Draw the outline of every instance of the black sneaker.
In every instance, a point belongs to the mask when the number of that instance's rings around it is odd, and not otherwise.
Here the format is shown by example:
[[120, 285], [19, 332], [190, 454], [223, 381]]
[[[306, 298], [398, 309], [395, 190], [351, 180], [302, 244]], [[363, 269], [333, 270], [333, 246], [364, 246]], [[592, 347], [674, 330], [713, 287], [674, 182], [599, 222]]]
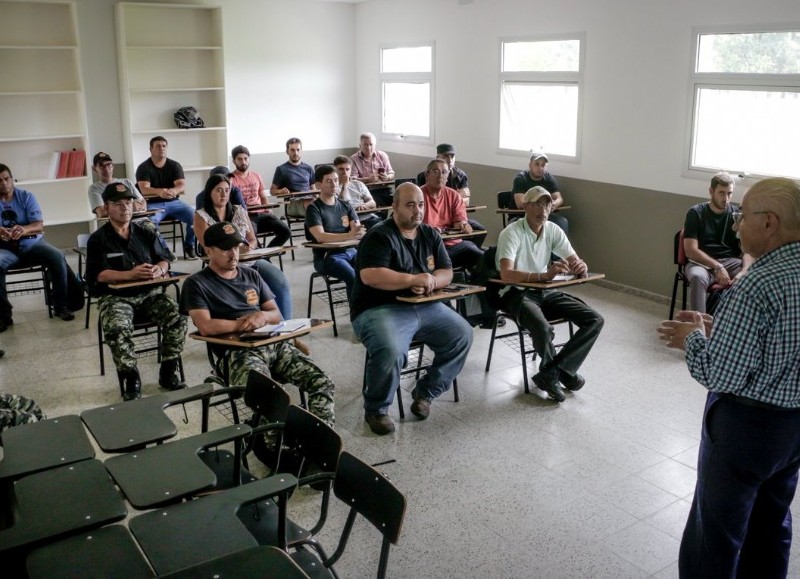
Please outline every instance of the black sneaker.
[[552, 399], [559, 403], [565, 401], [565, 396], [559, 385], [558, 374], [550, 368], [546, 370], [543, 370], [533, 376], [532, 380], [538, 388], [546, 392], [549, 396]]
[[577, 374], [572, 376], [561, 370], [559, 370], [559, 380], [564, 386], [568, 390], [574, 392], [580, 390], [585, 384], [585, 379], [581, 375]]
[[5, 332], [9, 327], [13, 325], [13, 319], [9, 317], [9, 318], [4, 319], [0, 319], [0, 333]]
[[75, 319], [74, 313], [68, 309], [65, 308], [55, 313], [55, 315], [64, 321], [71, 321]]
[[365, 413], [365, 420], [374, 434], [383, 435], [389, 434], [395, 431], [395, 426], [390, 417], [387, 414]]
[[178, 366], [178, 359], [172, 359], [170, 360], [164, 360], [160, 366], [159, 377], [159, 385], [164, 389], [172, 391], [182, 389], [186, 387], [186, 383], [181, 383], [177, 374]]
[[138, 399], [141, 397], [141, 381], [138, 369], [134, 368], [128, 370], [118, 371], [119, 378], [123, 385], [123, 400], [128, 401]]
[[194, 247], [190, 246], [186, 245], [188, 246], [184, 246], [184, 258], [187, 260], [194, 260], [198, 259], [198, 258], [194, 249]]

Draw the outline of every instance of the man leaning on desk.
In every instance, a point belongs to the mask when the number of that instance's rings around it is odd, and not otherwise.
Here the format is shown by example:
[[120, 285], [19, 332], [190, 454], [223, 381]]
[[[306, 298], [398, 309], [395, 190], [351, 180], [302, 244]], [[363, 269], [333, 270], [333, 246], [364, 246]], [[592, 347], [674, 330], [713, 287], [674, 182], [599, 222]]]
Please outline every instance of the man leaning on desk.
[[357, 262], [358, 273], [351, 302], [351, 319], [355, 333], [367, 349], [366, 384], [364, 395], [365, 420], [374, 433], [384, 435], [394, 431], [395, 427], [388, 413], [400, 381], [400, 370], [405, 364], [410, 343], [415, 339], [424, 342], [435, 354], [431, 368], [417, 383], [413, 391], [412, 414], [423, 420], [429, 416], [432, 401], [448, 389], [463, 367], [472, 342], [472, 330], [469, 324], [451, 308], [441, 302], [411, 303], [397, 301], [397, 297], [403, 295], [424, 296], [448, 285], [452, 279], [452, 266], [440, 236], [434, 228], [423, 224], [424, 200], [421, 190], [415, 184], [405, 183], [397, 188], [393, 201], [393, 216], [369, 230], [360, 244]]
[[162, 335], [159, 386], [169, 390], [184, 388], [177, 375], [178, 361], [184, 346], [187, 323], [185, 316], [180, 315], [177, 303], [157, 285], [141, 285], [120, 289], [112, 289], [108, 285], [151, 280], [168, 275], [170, 258], [155, 232], [131, 221], [136, 194], [124, 183], [110, 183], [103, 191], [104, 208], [109, 221], [90, 236], [87, 246], [87, 262], [86, 277], [94, 295], [99, 296], [98, 304], [100, 321], [106, 341], [111, 350], [119, 378], [123, 385], [123, 399], [128, 400], [140, 398], [141, 382], [132, 336], [134, 316], [138, 313], [159, 324]]
[[[181, 309], [189, 315], [201, 335], [206, 336], [254, 331], [266, 325], [279, 323], [282, 319], [273, 294], [255, 269], [239, 267], [239, 247], [246, 242], [230, 222], [218, 222], [209, 226], [204, 235], [204, 246], [210, 265], [187, 279], [184, 283], [181, 299]], [[265, 346], [248, 348], [231, 348], [219, 347], [219, 355], [227, 357], [230, 385], [245, 386], [250, 369], [273, 377], [280, 382], [294, 384], [307, 394], [309, 410], [330, 425], [334, 425], [334, 385], [331, 379], [305, 355], [287, 340]]]
[[[604, 321], [601, 315], [577, 298], [556, 290], [528, 288], [512, 284], [552, 281], [559, 274], [587, 275], [587, 266], [574, 251], [565, 233], [548, 219], [553, 203], [552, 195], [542, 187], [536, 186], [527, 191], [523, 199], [525, 218], [513, 222], [502, 231], [498, 240], [496, 263], [502, 279], [508, 286], [499, 291], [503, 310], [511, 314], [517, 322], [530, 332], [535, 349], [541, 359], [540, 370], [533, 378], [535, 385], [557, 402], [565, 401], [565, 396], [558, 382], [571, 391], [576, 391], [583, 387], [585, 380], [577, 371], [589, 353], [603, 326]], [[554, 331], [548, 320], [568, 319], [579, 328], [557, 354], [553, 343]], [[550, 262], [551, 253], [557, 255], [561, 260]]]

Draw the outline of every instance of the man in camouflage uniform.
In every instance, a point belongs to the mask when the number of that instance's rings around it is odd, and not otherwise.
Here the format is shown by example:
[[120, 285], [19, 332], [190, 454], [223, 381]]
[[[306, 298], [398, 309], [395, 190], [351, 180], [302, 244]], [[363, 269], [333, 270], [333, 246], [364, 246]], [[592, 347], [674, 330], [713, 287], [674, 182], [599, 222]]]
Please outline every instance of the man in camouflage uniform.
[[175, 300], [164, 292], [162, 286], [143, 286], [113, 290], [107, 284], [149, 280], [168, 275], [169, 257], [156, 233], [131, 222], [135, 194], [125, 183], [111, 183], [104, 189], [102, 196], [109, 221], [90, 236], [87, 246], [87, 264], [86, 277], [93, 294], [99, 296], [99, 315], [106, 342], [110, 348], [124, 392], [123, 399], [128, 400], [140, 398], [141, 384], [132, 336], [134, 315], [137, 313], [159, 323], [162, 336], [159, 383], [164, 389], [173, 390], [185, 387], [176, 375], [179, 360], [184, 344], [187, 325], [186, 317], [180, 314]]
[[[0, 432], [14, 426], [40, 421], [46, 418], [38, 404], [32, 400], [20, 395], [5, 393], [0, 393]], [[0, 357], [4, 356], [4, 351], [0, 349]]]
[[[279, 323], [282, 319], [272, 292], [255, 270], [238, 266], [240, 245], [247, 243], [230, 223], [220, 222], [209, 227], [204, 234], [204, 245], [209, 261], [208, 267], [191, 276], [185, 281], [181, 299], [181, 310], [189, 315], [200, 333], [204, 335], [250, 332], [269, 324]], [[293, 383], [306, 393], [310, 411], [332, 427], [334, 423], [334, 385], [330, 378], [305, 355], [289, 342], [285, 341], [258, 348], [236, 348], [214, 347], [218, 356], [226, 357], [229, 369], [230, 385], [245, 386], [249, 370], [256, 370], [283, 383]]]

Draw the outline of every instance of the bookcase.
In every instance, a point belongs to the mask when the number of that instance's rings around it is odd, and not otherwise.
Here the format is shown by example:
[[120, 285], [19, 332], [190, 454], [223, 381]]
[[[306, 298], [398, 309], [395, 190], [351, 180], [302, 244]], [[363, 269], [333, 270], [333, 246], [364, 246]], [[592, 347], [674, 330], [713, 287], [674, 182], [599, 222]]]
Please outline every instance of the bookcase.
[[[123, 2], [116, 5], [117, 37], [126, 161], [129, 175], [133, 176], [137, 166], [149, 156], [149, 141], [153, 136], [162, 135], [169, 141], [168, 156], [183, 165], [187, 181], [186, 202], [194, 206], [194, 195], [202, 189], [209, 169], [227, 161], [228, 153], [225, 101], [221, 8], [210, 6], [130, 3]], [[183, 106], [194, 106], [205, 123], [205, 128], [178, 129], [173, 120], [174, 111]]]
[[77, 18], [73, 2], [27, 2], [0, 1], [0, 20], [3, 24], [3, 33], [0, 39], [0, 77], [4, 79], [0, 92], [0, 161], [10, 167], [18, 187], [33, 191], [42, 209], [46, 226], [90, 221], [93, 217], [89, 207], [87, 190], [91, 180], [89, 167], [84, 163], [81, 177], [56, 179], [53, 165], [54, 153], [73, 150], [88, 150], [87, 125], [77, 30]]

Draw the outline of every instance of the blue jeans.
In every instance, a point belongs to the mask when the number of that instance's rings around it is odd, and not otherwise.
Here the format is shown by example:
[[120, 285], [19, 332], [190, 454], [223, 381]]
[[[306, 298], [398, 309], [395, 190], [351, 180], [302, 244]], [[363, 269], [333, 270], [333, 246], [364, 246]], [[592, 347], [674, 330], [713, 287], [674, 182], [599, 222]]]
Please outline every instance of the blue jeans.
[[148, 209], [163, 209], [164, 211], [151, 216], [150, 220], [158, 226], [163, 219], [167, 218], [176, 219], [184, 223], [185, 229], [185, 234], [184, 247], [195, 247], [195, 236], [193, 228], [194, 209], [180, 199], [172, 201], [148, 201]]
[[292, 301], [290, 284], [284, 273], [276, 266], [264, 259], [259, 259], [251, 263], [251, 267], [257, 270], [263, 280], [269, 287], [272, 292], [275, 296], [276, 303], [284, 319], [292, 319]]
[[60, 250], [50, 245], [42, 239], [27, 249], [16, 254], [6, 249], [0, 249], [0, 319], [10, 319], [12, 315], [12, 307], [8, 299], [6, 288], [6, 272], [14, 266], [39, 265], [45, 266], [52, 284], [52, 303], [54, 311], [58, 313], [66, 307], [67, 295], [67, 267], [64, 255]]
[[343, 251], [327, 252], [324, 258], [314, 258], [314, 264], [315, 270], [319, 273], [337, 278], [345, 283], [348, 300], [350, 299], [355, 281], [355, 267], [357, 252], [355, 248], [350, 248]]
[[415, 386], [415, 396], [432, 401], [447, 390], [462, 369], [471, 346], [473, 336], [471, 327], [461, 316], [443, 303], [428, 303], [416, 305], [400, 304], [384, 305], [369, 309], [358, 315], [352, 323], [355, 332], [368, 351], [369, 357], [366, 367], [366, 388], [364, 392], [364, 407], [367, 414], [387, 414], [400, 382], [400, 372], [407, 361], [409, 345], [413, 339], [420, 340], [434, 352], [433, 364]]

